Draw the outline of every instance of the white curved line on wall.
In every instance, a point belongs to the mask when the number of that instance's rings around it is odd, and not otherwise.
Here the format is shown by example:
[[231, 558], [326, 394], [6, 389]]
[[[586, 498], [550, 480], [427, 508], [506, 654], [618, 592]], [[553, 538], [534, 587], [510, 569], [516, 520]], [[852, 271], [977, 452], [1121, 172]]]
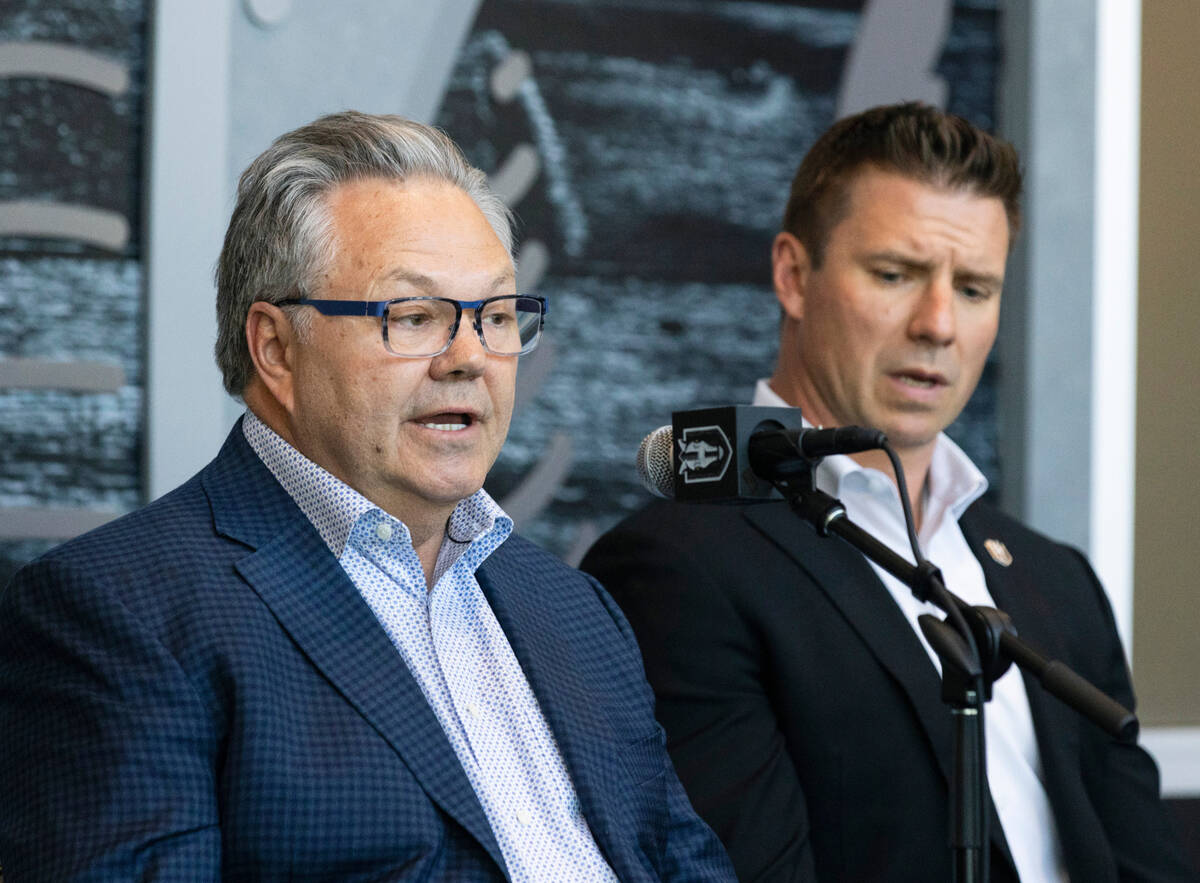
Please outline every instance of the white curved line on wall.
[[125, 374], [121, 365], [109, 362], [93, 361], [67, 362], [28, 358], [0, 359], [0, 389], [53, 389], [86, 392], [116, 393], [125, 383]]
[[291, 14], [293, 9], [292, 0], [243, 0], [243, 8], [248, 18], [259, 27], [265, 29], [272, 29], [284, 23]]
[[512, 50], [492, 71], [489, 83], [493, 99], [500, 103], [508, 103], [515, 98], [523, 82], [532, 75], [532, 61], [528, 53], [522, 50]]
[[129, 224], [123, 216], [115, 212], [82, 205], [33, 201], [0, 201], [0, 235], [74, 239], [96, 247], [116, 252], [121, 252], [129, 241]]
[[836, 113], [839, 118], [882, 104], [917, 100], [939, 107], [945, 107], [947, 85], [936, 69], [950, 28], [954, 0], [869, 0], [863, 9], [856, 35], [844, 66]]
[[520, 358], [515, 395], [514, 410], [519, 410], [535, 398], [548, 378], [555, 362], [555, 343], [544, 335], [537, 348], [531, 353]]
[[[516, 145], [489, 177], [489, 186], [506, 205], [513, 208], [528, 194], [544, 168], [542, 153], [561, 159], [563, 153], [532, 76], [532, 59], [524, 50], [511, 50], [503, 37], [497, 34], [488, 41], [498, 63], [492, 69], [489, 86], [492, 97], [498, 104], [507, 104], [521, 96], [537, 137], [538, 146], [525, 142]], [[555, 432], [549, 440], [546, 451], [500, 504], [518, 526], [534, 520], [549, 504], [569, 473], [573, 460], [571, 440], [565, 433]], [[554, 346], [544, 338], [538, 349], [522, 359], [516, 390], [515, 409], [534, 399], [549, 375], [555, 360]], [[518, 291], [534, 293], [551, 264], [550, 252], [544, 242], [535, 239], [524, 243], [516, 258]], [[565, 176], [561, 170], [551, 167], [548, 197], [552, 203], [562, 207]], [[567, 225], [576, 231], [586, 229], [586, 225]], [[578, 247], [582, 246], [583, 236], [576, 236]]]
[[129, 89], [130, 77], [126, 66], [91, 51], [68, 44], [40, 41], [0, 42], [0, 77], [47, 78], [76, 85], [114, 97], [120, 96]]
[[43, 539], [48, 540], [66, 540], [95, 528], [119, 516], [120, 512], [72, 507], [0, 507], [0, 539], [11, 540]]
[[530, 520], [543, 510], [565, 478], [572, 463], [572, 445], [569, 436], [561, 432], [556, 432], [551, 437], [546, 451], [538, 462], [525, 476], [519, 485], [502, 500], [500, 505], [518, 527]]
[[515, 146], [498, 169], [489, 176], [489, 184], [494, 193], [510, 207], [515, 207], [528, 192], [536, 180], [541, 170], [541, 161], [536, 148], [528, 143], [522, 143]]
[[[564, 250], [568, 255], [577, 256], [582, 254], [589, 236], [589, 225], [581, 203], [574, 191], [565, 147], [533, 74], [531, 61], [529, 75], [517, 80], [517, 99], [521, 102], [533, 131], [542, 167], [547, 179], [547, 197], [556, 210], [556, 215], [564, 242]], [[489, 32], [480, 36], [484, 46], [493, 56], [501, 68], [508, 63], [513, 50], [504, 36], [496, 32]]]
[[564, 562], [573, 567], [577, 568], [589, 549], [599, 538], [602, 533], [597, 524], [589, 519], [579, 523], [576, 535], [569, 549], [563, 557]]
[[520, 293], [536, 294], [542, 279], [548, 269], [550, 261], [549, 249], [541, 240], [531, 239], [523, 244], [516, 258], [517, 270], [517, 286]]
[[1164, 797], [1188, 798], [1193, 799], [1200, 794], [1200, 753], [1196, 750], [1200, 742], [1200, 727], [1154, 727], [1143, 729], [1138, 741], [1153, 755], [1161, 770], [1161, 789]]

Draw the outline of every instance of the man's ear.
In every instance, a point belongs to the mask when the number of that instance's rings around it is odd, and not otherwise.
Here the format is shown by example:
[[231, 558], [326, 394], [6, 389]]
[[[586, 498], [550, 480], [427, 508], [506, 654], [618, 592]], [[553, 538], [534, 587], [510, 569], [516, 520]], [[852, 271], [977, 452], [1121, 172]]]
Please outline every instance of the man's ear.
[[775, 238], [772, 249], [772, 263], [774, 290], [785, 314], [791, 319], [798, 320], [803, 319], [804, 307], [804, 298], [811, 271], [810, 257], [804, 245], [795, 235], [785, 231], [779, 233]]
[[252, 304], [246, 320], [245, 331], [249, 353], [255, 367], [257, 378], [265, 389], [288, 414], [294, 413], [294, 375], [296, 334], [287, 316], [280, 307], [260, 301]]

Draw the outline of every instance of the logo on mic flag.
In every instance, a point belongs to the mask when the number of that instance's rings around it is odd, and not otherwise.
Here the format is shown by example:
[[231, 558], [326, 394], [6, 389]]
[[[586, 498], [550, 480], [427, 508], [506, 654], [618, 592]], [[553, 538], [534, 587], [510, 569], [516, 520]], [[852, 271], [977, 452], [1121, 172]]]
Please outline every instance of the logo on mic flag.
[[677, 459], [679, 476], [686, 484], [690, 484], [720, 481], [724, 477], [732, 458], [732, 447], [723, 429], [717, 424], [697, 427], [686, 427], [678, 440], [679, 453]]

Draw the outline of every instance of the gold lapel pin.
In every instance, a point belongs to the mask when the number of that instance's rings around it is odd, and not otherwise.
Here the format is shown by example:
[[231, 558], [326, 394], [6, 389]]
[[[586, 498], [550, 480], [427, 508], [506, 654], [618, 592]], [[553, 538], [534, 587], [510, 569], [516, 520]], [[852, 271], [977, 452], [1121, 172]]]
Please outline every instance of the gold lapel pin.
[[1004, 567], [1010, 566], [1013, 562], [1013, 558], [1011, 553], [1003, 542], [997, 539], [992, 538], [985, 541], [984, 546], [986, 550], [995, 562]]

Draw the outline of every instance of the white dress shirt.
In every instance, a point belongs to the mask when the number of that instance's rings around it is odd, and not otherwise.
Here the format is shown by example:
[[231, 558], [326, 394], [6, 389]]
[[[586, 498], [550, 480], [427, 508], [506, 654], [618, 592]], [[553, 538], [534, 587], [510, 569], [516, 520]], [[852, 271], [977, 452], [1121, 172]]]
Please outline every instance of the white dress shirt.
[[512, 521], [482, 489], [459, 503], [453, 510], [429, 586], [406, 526], [302, 454], [248, 411], [242, 428], [251, 447], [309, 519], [371, 609], [413, 675], [442, 728], [488, 818], [512, 880], [524, 883], [558, 883], [565, 880], [613, 881], [617, 880], [590, 832], [561, 751], [508, 640], [474, 575], [478, 567], [512, 532]]
[[[1027, 883], [1068, 880], [1056, 826], [1042, 780], [1042, 769], [1025, 686], [1015, 665], [995, 683], [992, 701], [985, 708], [987, 772], [992, 797], [1020, 878]], [[987, 490], [987, 480], [954, 442], [941, 433], [937, 440], [924, 493], [923, 518], [918, 537], [924, 555], [941, 569], [948, 589], [971, 605], [995, 606], [986, 585], [981, 567], [965, 540], [957, 520]], [[892, 477], [841, 455], [825, 458], [814, 471], [817, 488], [841, 500], [850, 519], [909, 561], [913, 561], [897, 487]], [[917, 621], [920, 614], [945, 615], [933, 604], [918, 601], [908, 587], [874, 563], [870, 563], [926, 649], [931, 664], [941, 673], [940, 660], [923, 635]], [[764, 379], [757, 381], [753, 405], [789, 407]]]

